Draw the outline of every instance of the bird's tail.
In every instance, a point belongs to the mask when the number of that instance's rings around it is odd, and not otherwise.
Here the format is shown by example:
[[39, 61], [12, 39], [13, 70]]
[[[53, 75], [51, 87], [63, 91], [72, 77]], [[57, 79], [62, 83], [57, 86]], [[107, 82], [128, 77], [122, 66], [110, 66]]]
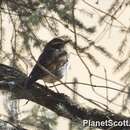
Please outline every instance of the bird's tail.
[[30, 76], [26, 78], [28, 79], [25, 80], [24, 86], [27, 88], [32, 88], [32, 86], [35, 81], [36, 80], [32, 79]]

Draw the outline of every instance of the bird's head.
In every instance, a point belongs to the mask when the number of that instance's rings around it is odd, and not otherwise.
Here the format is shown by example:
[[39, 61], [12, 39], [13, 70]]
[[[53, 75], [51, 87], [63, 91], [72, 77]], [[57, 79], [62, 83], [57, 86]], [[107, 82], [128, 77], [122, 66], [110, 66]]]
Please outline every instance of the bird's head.
[[52, 48], [59, 49], [64, 48], [67, 43], [71, 41], [70, 40], [66, 40], [59, 38], [55, 38], [53, 39], [47, 44], [45, 48], [49, 48], [47, 47]]

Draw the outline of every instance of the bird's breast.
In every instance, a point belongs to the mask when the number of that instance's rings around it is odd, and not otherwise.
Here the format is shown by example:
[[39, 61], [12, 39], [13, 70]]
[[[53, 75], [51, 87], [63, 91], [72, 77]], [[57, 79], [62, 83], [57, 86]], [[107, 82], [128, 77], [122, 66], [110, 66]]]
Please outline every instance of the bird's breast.
[[[57, 69], [55, 65], [55, 69], [56, 68], [53, 72], [50, 71], [52, 74], [56, 76], [56, 78], [58, 78], [60, 80], [62, 77], [63, 79], [63, 75], [64, 76], [67, 69], [68, 63], [65, 63], [65, 64], [61, 66], [58, 68]], [[57, 81], [57, 79], [54, 78], [54, 77], [48, 74], [46, 75], [44, 75], [42, 79], [45, 81], [43, 82], [52, 83], [53, 83]]]

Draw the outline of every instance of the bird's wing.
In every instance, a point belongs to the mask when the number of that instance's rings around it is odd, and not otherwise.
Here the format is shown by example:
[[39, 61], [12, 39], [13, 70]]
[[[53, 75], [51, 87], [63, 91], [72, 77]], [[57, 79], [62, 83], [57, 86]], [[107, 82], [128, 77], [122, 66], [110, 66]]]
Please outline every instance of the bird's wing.
[[52, 61], [54, 61], [56, 57], [57, 57], [55, 52], [56, 50], [52, 48], [46, 50], [39, 56], [38, 61], [38, 63], [45, 66], [45, 67], [52, 63]]
[[60, 63], [65, 59], [63, 58], [67, 56], [67, 52], [63, 50], [62, 51], [54, 48], [51, 48], [45, 51], [39, 56], [38, 63], [39, 63], [44, 66], [48, 68], [49, 70], [49, 66], [54, 64], [58, 65], [59, 61]]
[[35, 65], [31, 72], [29, 76], [30, 78], [34, 78], [35, 76], [35, 81], [40, 78], [40, 77], [45, 75], [47, 73], [45, 71], [40, 68], [38, 64], [39, 64], [47, 68], [48, 68], [48, 64], [49, 66], [52, 62], [53, 60], [54, 62], [55, 57], [55, 53], [53, 49], [49, 49], [49, 50], [43, 52], [39, 57], [37, 61], [37, 65], [36, 63]]

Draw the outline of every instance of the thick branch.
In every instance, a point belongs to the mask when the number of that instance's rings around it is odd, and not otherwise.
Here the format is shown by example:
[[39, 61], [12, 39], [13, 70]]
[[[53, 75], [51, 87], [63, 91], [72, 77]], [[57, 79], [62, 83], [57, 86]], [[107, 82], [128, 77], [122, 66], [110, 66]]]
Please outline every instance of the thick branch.
[[[130, 122], [130, 118], [120, 115], [111, 113], [109, 112], [105, 112], [95, 109], [89, 109], [81, 107], [77, 104], [72, 101], [68, 96], [62, 93], [56, 93], [46, 87], [39, 84], [38, 83], [34, 84], [34, 87], [30, 89], [26, 89], [24, 86], [24, 82], [26, 78], [26, 74], [25, 74], [18, 70], [14, 68], [1, 64], [0, 65], [0, 90], [5, 90], [11, 92], [14, 98], [19, 99], [25, 99], [30, 100], [55, 112], [60, 116], [67, 118], [80, 123], [82, 122], [82, 120], [101, 121], [111, 120], [114, 121], [119, 121], [128, 120], [129, 124]], [[130, 129], [129, 127], [124, 127], [126, 126], [121, 127], [117, 126], [117, 127], [110, 128], [109, 126], [98, 126], [98, 128], [103, 129], [108, 129], [115, 130]]]

